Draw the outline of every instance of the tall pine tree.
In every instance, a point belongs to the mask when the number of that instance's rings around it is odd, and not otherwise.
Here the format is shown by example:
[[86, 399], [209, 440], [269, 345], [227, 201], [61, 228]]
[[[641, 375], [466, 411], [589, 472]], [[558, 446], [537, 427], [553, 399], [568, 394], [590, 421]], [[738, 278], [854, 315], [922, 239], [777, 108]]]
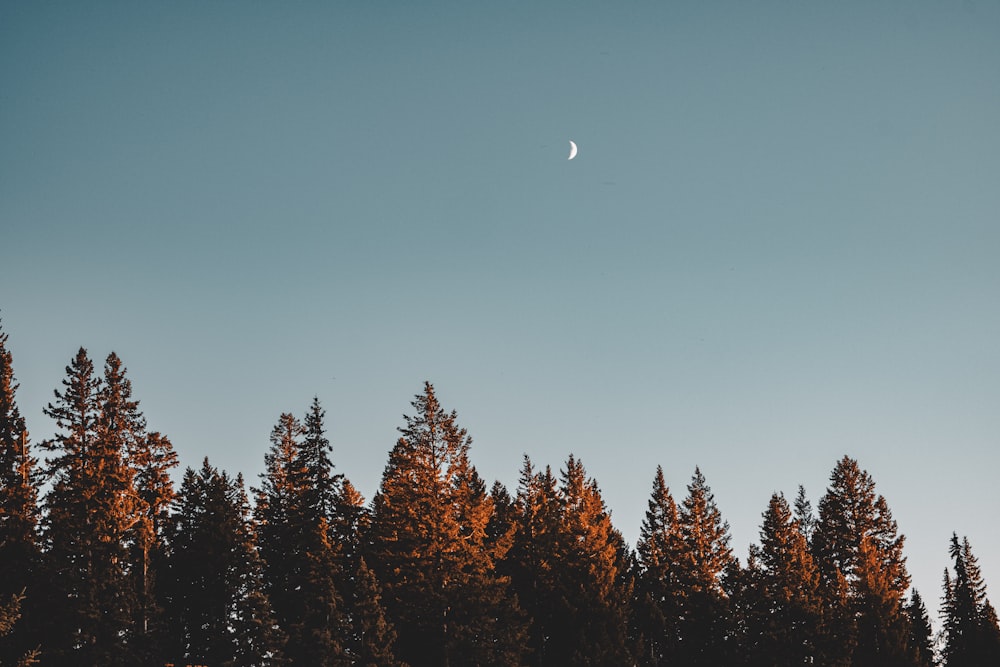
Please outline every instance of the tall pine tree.
[[906, 622], [902, 612], [903, 599], [909, 580], [902, 551], [905, 538], [898, 533], [886, 500], [875, 492], [875, 484], [870, 475], [859, 467], [857, 461], [845, 456], [839, 461], [831, 475], [831, 483], [819, 504], [819, 516], [813, 537], [812, 550], [820, 569], [821, 583], [827, 602], [826, 614], [828, 626], [845, 650], [838, 660], [850, 659], [854, 665], [884, 664], [908, 664], [911, 658], [905, 642]]
[[678, 577], [685, 594], [681, 601], [681, 616], [683, 627], [681, 635], [680, 656], [683, 663], [693, 665], [714, 665], [732, 661], [731, 646], [732, 619], [728, 593], [724, 584], [726, 576], [731, 575], [737, 564], [730, 547], [729, 525], [723, 520], [712, 493], [701, 470], [697, 466], [679, 512], [680, 529], [685, 551], [679, 565]]
[[936, 663], [934, 649], [934, 638], [930, 618], [921, 596], [917, 590], [913, 588], [910, 599], [905, 608], [908, 619], [909, 628], [908, 645], [916, 667], [934, 667]]
[[752, 573], [750, 616], [747, 620], [749, 644], [746, 651], [751, 665], [797, 665], [805, 663], [825, 664], [823, 628], [823, 607], [819, 589], [819, 573], [810, 553], [803, 529], [782, 494], [773, 494], [764, 515], [760, 533], [760, 546], [752, 545], [749, 569]]
[[[15, 396], [18, 386], [14, 377], [11, 352], [7, 348], [8, 335], [0, 328], [0, 572], [4, 573], [0, 581], [0, 602], [17, 596], [17, 615], [23, 618], [25, 610], [36, 608], [34, 602], [37, 598], [35, 582], [38, 575], [39, 555], [36, 531], [38, 520], [37, 460], [32, 456], [25, 422], [19, 411]], [[0, 641], [0, 664], [13, 664], [22, 657], [29, 648], [37, 645], [37, 637], [33, 636], [31, 625], [35, 618], [21, 619], [15, 629], [13, 623]], [[30, 596], [31, 603], [24, 604], [24, 593]]]
[[349, 663], [342, 641], [346, 629], [336, 584], [340, 566], [337, 550], [330, 534], [327, 514], [333, 503], [328, 445], [323, 436], [322, 411], [314, 401], [310, 439], [302, 441], [307, 432], [293, 415], [283, 414], [271, 434], [271, 448], [265, 457], [266, 470], [262, 477], [262, 486], [257, 495], [256, 516], [267, 591], [278, 624], [288, 638], [283, 653], [291, 663], [330, 667]]
[[206, 457], [199, 471], [188, 468], [176, 499], [169, 532], [167, 568], [163, 585], [170, 626], [170, 662], [177, 664], [195, 664], [210, 667], [271, 667], [282, 664], [279, 651], [282, 641], [263, 589], [263, 572], [249, 515], [249, 507], [241, 476], [234, 479], [212, 467]]
[[565, 662], [566, 658], [559, 654], [561, 643], [558, 629], [561, 625], [562, 604], [558, 593], [559, 543], [561, 539], [562, 513], [557, 480], [548, 466], [542, 471], [536, 471], [529, 457], [525, 455], [520, 475], [518, 489], [513, 509], [514, 528], [510, 547], [499, 564], [499, 569], [511, 579], [511, 587], [531, 621], [527, 640], [529, 664], [538, 667]]
[[678, 654], [680, 635], [681, 602], [684, 594], [679, 576], [682, 561], [687, 555], [681, 531], [678, 507], [666, 483], [662, 468], [657, 466], [652, 492], [641, 528], [636, 550], [638, 569], [634, 610], [637, 621], [637, 632], [642, 642], [642, 649], [638, 657], [643, 664], [655, 666], [672, 664]]
[[48, 589], [47, 610], [51, 620], [46, 660], [52, 664], [117, 665], [129, 663], [125, 642], [131, 619], [132, 602], [128, 582], [126, 532], [133, 524], [137, 505], [123, 448], [133, 426], [134, 406], [121, 364], [114, 355], [108, 357], [103, 384], [94, 374], [94, 369], [85, 349], [81, 348], [68, 368], [63, 391], [55, 391], [55, 400], [43, 412], [55, 420], [60, 431], [54, 439], [42, 443], [42, 447], [57, 455], [47, 460], [47, 473], [52, 485], [45, 499], [45, 529]]
[[1000, 657], [1000, 629], [995, 611], [987, 597], [986, 586], [976, 558], [966, 537], [960, 542], [957, 535], [953, 533], [948, 551], [954, 563], [954, 578], [945, 570], [942, 616], [944, 624], [945, 642], [943, 652], [944, 664], [948, 666], [979, 667], [998, 664]]
[[438, 402], [432, 386], [428, 383], [412, 404], [416, 414], [409, 416], [392, 451], [374, 502], [372, 552], [376, 573], [384, 588], [383, 602], [399, 634], [397, 648], [400, 657], [416, 667], [427, 665], [518, 665], [522, 648], [516, 607], [507, 593], [507, 579], [497, 573], [488, 548], [487, 527], [492, 511], [491, 501], [467, 456], [472, 439], [457, 424], [456, 412], [446, 413]]

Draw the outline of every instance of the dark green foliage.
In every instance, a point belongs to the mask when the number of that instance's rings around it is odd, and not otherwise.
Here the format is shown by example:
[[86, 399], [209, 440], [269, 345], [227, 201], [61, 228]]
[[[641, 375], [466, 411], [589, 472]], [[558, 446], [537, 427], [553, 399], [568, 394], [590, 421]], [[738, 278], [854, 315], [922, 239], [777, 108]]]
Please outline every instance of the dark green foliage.
[[949, 549], [954, 567], [954, 578], [945, 570], [942, 612], [945, 636], [945, 643], [943, 651], [944, 664], [949, 667], [983, 667], [1000, 664], [1000, 628], [995, 611], [987, 598], [986, 587], [978, 563], [967, 538], [959, 542], [957, 535], [953, 533]]
[[263, 591], [262, 566], [254, 543], [255, 539], [249, 520], [249, 509], [241, 478], [233, 479], [217, 470], [205, 459], [200, 470], [187, 469], [175, 504], [169, 534], [168, 566], [164, 588], [171, 629], [171, 661], [177, 664], [196, 664], [218, 667], [233, 665], [261, 667], [282, 664], [278, 658], [281, 639]]

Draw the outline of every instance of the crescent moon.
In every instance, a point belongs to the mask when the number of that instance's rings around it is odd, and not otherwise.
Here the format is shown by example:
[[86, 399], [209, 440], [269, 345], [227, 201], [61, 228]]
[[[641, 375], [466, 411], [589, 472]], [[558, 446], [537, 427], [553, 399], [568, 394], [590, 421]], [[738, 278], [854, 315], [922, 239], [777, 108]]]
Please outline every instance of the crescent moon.
[[577, 146], [572, 140], [569, 141], [570, 147], [570, 151], [569, 155], [567, 159], [571, 160], [575, 158], [578, 152]]

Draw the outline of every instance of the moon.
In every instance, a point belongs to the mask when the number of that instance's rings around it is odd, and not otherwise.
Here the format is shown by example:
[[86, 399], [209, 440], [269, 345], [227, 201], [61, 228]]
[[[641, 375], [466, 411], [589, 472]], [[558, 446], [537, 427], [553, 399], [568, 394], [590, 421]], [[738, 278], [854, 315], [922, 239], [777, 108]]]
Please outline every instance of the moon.
[[569, 141], [570, 147], [570, 151], [569, 155], [567, 159], [571, 160], [575, 158], [578, 152], [577, 145], [571, 140]]

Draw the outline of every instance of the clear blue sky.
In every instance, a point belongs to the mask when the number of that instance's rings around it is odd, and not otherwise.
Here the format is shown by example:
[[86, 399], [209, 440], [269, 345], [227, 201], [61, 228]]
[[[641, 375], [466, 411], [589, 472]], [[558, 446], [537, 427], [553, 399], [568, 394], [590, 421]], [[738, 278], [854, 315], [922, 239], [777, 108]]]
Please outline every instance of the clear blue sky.
[[[315, 394], [326, 406], [337, 466], [371, 498], [412, 395], [429, 379], [475, 440], [472, 456], [484, 477], [515, 485], [522, 454], [557, 468], [573, 451], [599, 481], [617, 526], [634, 543], [657, 463], [680, 498], [696, 464], [705, 472], [743, 558], [771, 493], [804, 484], [815, 503], [838, 457], [851, 454], [871, 473], [906, 535], [910, 572], [935, 612], [950, 532], [967, 533], [1000, 602], [1000, 453], [1000, 6], [990, 2], [566, 2], [114, 3], [2, 3], [0, 18], [0, 306], [21, 387], [19, 401], [35, 440], [51, 436], [55, 426], [40, 413], [80, 344], [99, 362], [113, 349], [124, 359], [151, 427], [169, 434], [187, 466], [204, 457], [255, 482], [272, 427], [282, 410], [303, 414]], [[566, 161], [571, 138], [580, 146], [577, 159]]]

